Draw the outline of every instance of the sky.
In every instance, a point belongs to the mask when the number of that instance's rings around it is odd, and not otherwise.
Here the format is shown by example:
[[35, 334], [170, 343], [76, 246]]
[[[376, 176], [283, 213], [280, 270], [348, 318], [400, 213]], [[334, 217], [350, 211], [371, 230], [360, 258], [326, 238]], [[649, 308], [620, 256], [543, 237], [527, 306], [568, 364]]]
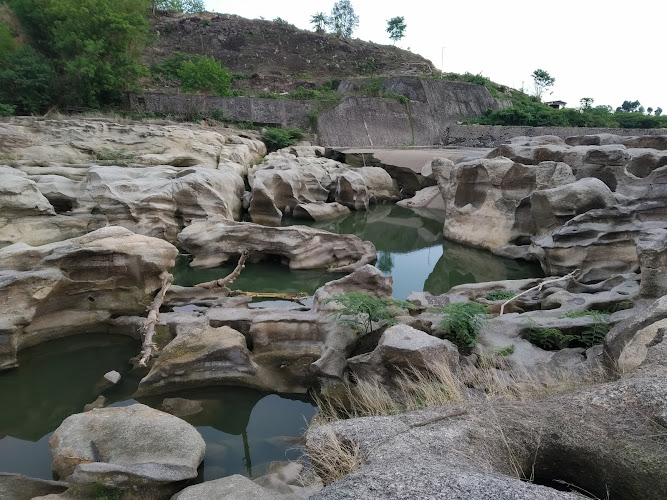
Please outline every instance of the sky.
[[[407, 25], [406, 36], [396, 45], [429, 59], [437, 68], [448, 72], [480, 74], [498, 83], [533, 93], [532, 71], [543, 68], [555, 79], [555, 85], [543, 95], [543, 100], [563, 100], [570, 107], [578, 107], [580, 98], [592, 97], [595, 105], [620, 106], [624, 100], [639, 100], [644, 107], [667, 109], [667, 66], [665, 62], [667, 3], [657, 0], [634, 0], [630, 2], [591, 0], [561, 0], [549, 3], [523, 0], [456, 0], [452, 1], [422, 0], [351, 0], [352, 5], [359, 18], [359, 25], [352, 37], [381, 44], [392, 44], [386, 32], [387, 20], [396, 16], [403, 16]], [[302, 29], [312, 29], [310, 17], [319, 12], [330, 13], [335, 0], [248, 0], [244, 2], [224, 0], [204, 0], [209, 11], [270, 20], [279, 17]]]

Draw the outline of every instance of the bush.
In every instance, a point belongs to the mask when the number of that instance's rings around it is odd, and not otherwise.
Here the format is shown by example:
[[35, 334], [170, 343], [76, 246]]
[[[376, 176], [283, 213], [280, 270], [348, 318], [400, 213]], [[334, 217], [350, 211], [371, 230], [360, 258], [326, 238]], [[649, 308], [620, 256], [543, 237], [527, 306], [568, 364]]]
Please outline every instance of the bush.
[[0, 23], [0, 68], [4, 67], [7, 62], [16, 49], [14, 39], [11, 32], [10, 28], [4, 24]]
[[508, 300], [514, 297], [515, 293], [511, 291], [505, 290], [494, 290], [485, 296], [486, 299], [492, 301], [504, 300]]
[[285, 129], [269, 127], [264, 132], [262, 136], [269, 152], [276, 151], [279, 149], [292, 145], [304, 136], [304, 133], [298, 128], [287, 128]]
[[396, 320], [392, 317], [389, 307], [398, 307], [411, 310], [416, 308], [415, 306], [407, 302], [394, 299], [390, 297], [377, 297], [366, 292], [350, 292], [326, 299], [324, 303], [336, 302], [344, 306], [343, 310], [334, 313], [339, 323], [344, 324], [350, 327], [358, 334], [367, 334], [375, 329], [396, 324]]
[[15, 112], [16, 106], [5, 104], [0, 103], [0, 117], [4, 117], [13, 116]]
[[573, 336], [565, 334], [560, 330], [556, 328], [531, 328], [523, 334], [523, 338], [524, 338], [533, 344], [545, 350], [558, 350], [567, 347], [570, 341], [574, 339]]
[[462, 349], [468, 349], [474, 347], [486, 316], [485, 306], [476, 302], [463, 302], [461, 303], [451, 303], [446, 305], [441, 311], [445, 314], [439, 326], [445, 331], [445, 338], [449, 340]]
[[19, 114], [38, 114], [44, 111], [51, 104], [53, 92], [52, 88], [54, 77], [54, 72], [47, 60], [30, 47], [26, 47], [14, 53], [10, 58], [8, 67], [0, 72], [0, 102], [14, 106]]
[[219, 96], [225, 96], [229, 94], [232, 78], [230, 73], [227, 68], [223, 68], [213, 57], [201, 56], [192, 56], [190, 60], [183, 61], [178, 71], [178, 75], [182, 84], [182, 89], [188, 92], [202, 91], [212, 93]]

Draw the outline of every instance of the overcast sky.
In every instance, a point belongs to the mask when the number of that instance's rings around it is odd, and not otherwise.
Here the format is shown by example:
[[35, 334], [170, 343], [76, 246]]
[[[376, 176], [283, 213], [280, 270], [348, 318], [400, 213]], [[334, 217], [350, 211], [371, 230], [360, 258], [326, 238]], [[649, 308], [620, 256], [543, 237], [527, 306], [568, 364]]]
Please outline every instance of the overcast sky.
[[[545, 94], [543, 100], [564, 100], [571, 107], [578, 107], [581, 97], [592, 97], [595, 105], [607, 104], [615, 108], [625, 100], [639, 100], [645, 108], [660, 106], [667, 111], [667, 41], [665, 25], [667, 4], [660, 0], [633, 0], [629, 2], [590, 0], [561, 0], [549, 3], [525, 0], [469, 0], [465, 1], [409, 0], [352, 0], [352, 5], [360, 20], [353, 37], [384, 44], [392, 44], [386, 32], [387, 19], [402, 15], [407, 25], [406, 37], [396, 44], [432, 61], [436, 67], [449, 72], [481, 74], [499, 83], [532, 91], [532, 72], [537, 68], [545, 70], [556, 79], [552, 94]], [[206, 0], [207, 10], [250, 18], [272, 19], [279, 17], [302, 29], [312, 29], [309, 18], [318, 11], [329, 13], [336, 0], [250, 0], [246, 1]]]

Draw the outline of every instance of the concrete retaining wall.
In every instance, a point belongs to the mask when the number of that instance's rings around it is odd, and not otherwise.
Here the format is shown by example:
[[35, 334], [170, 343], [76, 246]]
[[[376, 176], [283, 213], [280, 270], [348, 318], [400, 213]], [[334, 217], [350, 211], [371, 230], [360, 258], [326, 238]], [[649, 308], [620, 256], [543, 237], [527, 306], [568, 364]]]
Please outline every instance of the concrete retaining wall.
[[[386, 90], [406, 96], [410, 100], [406, 105], [395, 99], [349, 97], [336, 107], [322, 114], [318, 121], [318, 132], [321, 145], [336, 147], [344, 146], [355, 147], [389, 147], [440, 144], [448, 126], [460, 119], [480, 116], [489, 109], [498, 109], [508, 106], [508, 102], [493, 98], [485, 86], [412, 77], [393, 77], [384, 79]], [[339, 87], [340, 92], [350, 94], [359, 91], [369, 79], [357, 79], [343, 81]]]
[[523, 136], [530, 136], [553, 135], [563, 138], [574, 136], [588, 135], [606, 133], [621, 136], [658, 135], [667, 135], [667, 129], [629, 129], [607, 128], [563, 127], [543, 127], [509, 126], [465, 125], [452, 124], [448, 126], [441, 140], [441, 144], [453, 146], [472, 147], [496, 147], [506, 142], [512, 137]]
[[257, 125], [308, 128], [309, 124], [308, 114], [316, 104], [312, 101], [239, 97], [229, 98], [191, 94], [172, 94], [146, 93], [142, 95], [132, 94], [128, 95], [130, 109], [135, 110], [149, 111], [157, 113], [186, 115], [207, 114], [216, 109], [222, 110], [224, 120], [237, 122], [250, 121]]

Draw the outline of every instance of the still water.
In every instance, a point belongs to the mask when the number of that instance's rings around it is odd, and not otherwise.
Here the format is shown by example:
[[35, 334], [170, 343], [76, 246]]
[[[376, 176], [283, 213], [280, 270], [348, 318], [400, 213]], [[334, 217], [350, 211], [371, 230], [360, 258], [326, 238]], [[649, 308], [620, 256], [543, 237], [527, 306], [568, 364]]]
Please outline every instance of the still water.
[[[19, 354], [20, 369], [0, 374], [0, 472], [14, 472], [42, 478], [51, 478], [48, 438], [65, 417], [80, 411], [100, 393], [96, 385], [105, 372], [116, 369], [122, 376], [122, 383], [104, 394], [113, 405], [127, 405], [136, 402], [131, 398], [139, 382], [129, 371], [128, 360], [139, 352], [138, 342], [126, 338], [95, 335], [81, 335], [36, 346]], [[405, 299], [411, 291], [427, 291], [439, 295], [457, 284], [506, 279], [517, 279], [543, 275], [536, 265], [499, 258], [490, 253], [442, 240], [442, 214], [432, 213], [417, 214], [410, 210], [388, 205], [379, 205], [366, 212], [357, 212], [339, 221], [309, 224], [332, 232], [354, 234], [375, 244], [378, 254], [377, 266], [384, 274], [393, 276], [395, 298]], [[219, 388], [198, 393], [190, 391], [185, 395], [168, 394], [201, 401], [204, 411], [184, 419], [197, 427], [208, 445], [200, 477], [209, 480], [236, 473], [254, 477], [264, 474], [270, 461], [298, 458], [297, 440], [315, 411], [313, 404], [305, 398], [293, 398], [243, 389]], [[312, 293], [326, 282], [341, 276], [317, 271], [292, 271], [276, 263], [248, 264], [232, 287], [246, 291]], [[214, 269], [197, 270], [187, 267], [188, 258], [180, 258], [173, 272], [176, 284], [190, 285], [225, 276], [234, 268], [233, 264]], [[148, 398], [141, 402], [160, 409], [163, 398]], [[285, 224], [303, 224], [303, 221], [287, 220]]]

